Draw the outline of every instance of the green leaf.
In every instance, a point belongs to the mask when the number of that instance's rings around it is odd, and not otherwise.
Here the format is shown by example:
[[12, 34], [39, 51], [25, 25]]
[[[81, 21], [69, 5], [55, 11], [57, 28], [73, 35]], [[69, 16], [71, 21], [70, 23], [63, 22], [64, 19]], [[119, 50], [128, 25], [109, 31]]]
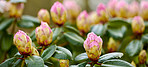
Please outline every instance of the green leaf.
[[28, 21], [32, 22], [36, 24], [40, 24], [40, 20], [39, 22], [38, 18], [31, 16], [27, 15], [23, 15], [25, 16], [22, 16], [22, 20], [24, 21]]
[[69, 30], [70, 31], [71, 31], [75, 32], [79, 34], [80, 33], [79, 30], [78, 31], [75, 27], [68, 25], [64, 27]]
[[128, 45], [125, 50], [126, 52], [129, 56], [133, 56], [138, 55], [141, 50], [142, 50], [143, 46], [142, 42], [139, 40], [132, 40]]
[[79, 67], [85, 67], [87, 63], [88, 62], [83, 62], [77, 65]]
[[54, 42], [60, 34], [62, 32], [62, 28], [61, 27], [59, 28], [59, 27], [52, 30], [53, 32], [53, 36], [52, 41]]
[[83, 53], [79, 54], [79, 55], [75, 57], [75, 61], [80, 62], [82, 62], [88, 60], [88, 57], [86, 53]]
[[130, 21], [124, 20], [126, 19], [115, 18], [111, 18], [108, 23], [108, 26], [111, 27], [120, 27], [124, 25], [126, 26], [130, 25]]
[[57, 45], [51, 45], [50, 47], [46, 48], [41, 56], [43, 59], [43, 60], [47, 60], [48, 59], [54, 54], [57, 47], [55, 46]]
[[30, 21], [21, 21], [17, 23], [18, 26], [24, 28], [33, 28], [35, 25]]
[[96, 25], [91, 28], [91, 32], [93, 32], [99, 36], [103, 36], [106, 32], [107, 28], [107, 25], [99, 24]]
[[109, 28], [108, 31], [110, 35], [111, 36], [117, 39], [119, 39], [123, 37], [126, 30], [126, 28], [127, 27], [123, 26], [119, 28]]
[[14, 58], [10, 58], [6, 60], [2, 63], [1, 62], [0, 67], [11, 67], [11, 66], [13, 62], [16, 58], [12, 57]]
[[144, 21], [145, 27], [148, 27], [148, 21]]
[[127, 62], [123, 60], [115, 59], [110, 60], [104, 61], [102, 65], [100, 66], [105, 67], [134, 67], [134, 66]]
[[28, 67], [44, 67], [44, 62], [42, 58], [38, 56], [28, 56], [25, 60], [25, 62], [27, 66]]
[[7, 19], [1, 22], [0, 25], [0, 30], [4, 30], [8, 28], [14, 20], [14, 18], [10, 18], [12, 19]]
[[114, 53], [110, 53], [100, 56], [100, 57], [98, 62], [102, 63], [103, 62], [110, 59], [121, 58], [123, 55], [123, 53], [119, 52], [112, 52]]
[[13, 43], [13, 35], [9, 35], [7, 34], [3, 36], [1, 45], [1, 49], [5, 51], [9, 50], [11, 46]]
[[81, 46], [82, 46], [82, 45], [84, 41], [84, 39], [76, 34], [71, 32], [68, 32], [64, 33], [64, 35], [66, 39], [67, 40], [69, 40], [67, 41], [74, 45], [76, 45], [79, 46], [77, 45]]
[[62, 51], [56, 50], [54, 55], [53, 56], [54, 58], [61, 59], [69, 59], [67, 55]]
[[34, 41], [36, 40], [35, 31], [35, 30], [33, 30], [30, 35], [29, 35], [33, 42]]
[[67, 49], [63, 47], [58, 46], [57, 49], [57, 50], [61, 51], [67, 55], [67, 58], [72, 59], [72, 53]]
[[148, 34], [146, 34], [142, 35], [142, 39], [141, 37], [142, 42], [147, 43], [148, 43]]
[[18, 50], [15, 45], [12, 45], [8, 51], [8, 53], [9, 57], [13, 57], [18, 51]]
[[25, 0], [10, 0], [11, 3], [25, 3], [27, 1]]

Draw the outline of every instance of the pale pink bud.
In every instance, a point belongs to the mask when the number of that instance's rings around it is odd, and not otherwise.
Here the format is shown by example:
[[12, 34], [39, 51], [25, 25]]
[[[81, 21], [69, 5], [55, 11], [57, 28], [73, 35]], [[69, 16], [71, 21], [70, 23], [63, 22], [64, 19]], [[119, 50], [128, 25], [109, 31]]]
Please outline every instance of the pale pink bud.
[[31, 54], [32, 50], [32, 41], [29, 36], [26, 36], [28, 35], [24, 32], [20, 30], [14, 35], [14, 37], [13, 41], [17, 48], [20, 54], [24, 55], [28, 55]]
[[116, 13], [117, 17], [123, 18], [127, 18], [128, 14], [127, 16], [128, 12], [127, 14], [128, 10], [128, 4], [123, 0], [122, 0], [118, 2], [116, 6]]
[[128, 7], [129, 10], [128, 13], [128, 17], [133, 17], [138, 15], [140, 7], [139, 9], [139, 5], [138, 2], [134, 1], [129, 5], [129, 9]]
[[40, 11], [38, 13], [38, 18], [40, 21], [41, 23], [41, 21], [46, 22], [49, 24], [50, 24], [50, 18], [48, 10], [44, 9], [40, 9]]
[[83, 33], [87, 33], [90, 29], [89, 25], [90, 27], [88, 20], [87, 21], [88, 15], [88, 13], [84, 10], [85, 11], [81, 12], [77, 18], [77, 26], [79, 30]]
[[145, 27], [144, 23], [143, 18], [142, 18], [139, 16], [135, 16], [132, 21], [132, 29], [135, 34], [142, 34], [144, 32], [145, 28]]
[[50, 12], [51, 10], [51, 16], [54, 23], [60, 26], [61, 26], [66, 22], [67, 18], [66, 19], [67, 15], [67, 12], [65, 8], [61, 3], [57, 1], [58, 2], [55, 2], [53, 6], [52, 5]]
[[0, 3], [0, 13], [4, 13], [4, 12], [9, 10], [9, 7], [10, 3], [4, 0], [1, 0]]
[[92, 32], [88, 34], [86, 40], [85, 40], [83, 45], [88, 56], [91, 61], [93, 61], [97, 62], [99, 58], [99, 57], [101, 54], [102, 44], [103, 42], [100, 36], [98, 36]]
[[97, 10], [96, 10], [99, 17], [99, 18], [100, 23], [104, 23], [103, 24], [107, 22], [109, 18], [106, 8], [106, 6], [102, 3], [101, 3], [97, 6]]
[[109, 41], [107, 47], [108, 51], [111, 52], [115, 52], [117, 49], [117, 44], [113, 38], [111, 37], [110, 36]]
[[107, 5], [107, 7], [109, 14], [113, 17], [117, 16], [116, 15], [116, 11], [115, 13], [116, 4], [119, 2], [116, 0], [110, 0]]
[[140, 9], [141, 7], [140, 13], [139, 13], [141, 17], [145, 20], [148, 20], [148, 1], [141, 1]]
[[46, 22], [41, 22], [41, 25], [40, 26], [36, 28], [36, 32], [35, 33], [37, 41], [40, 46], [46, 46], [50, 45], [51, 41], [52, 43], [53, 32], [52, 31]]

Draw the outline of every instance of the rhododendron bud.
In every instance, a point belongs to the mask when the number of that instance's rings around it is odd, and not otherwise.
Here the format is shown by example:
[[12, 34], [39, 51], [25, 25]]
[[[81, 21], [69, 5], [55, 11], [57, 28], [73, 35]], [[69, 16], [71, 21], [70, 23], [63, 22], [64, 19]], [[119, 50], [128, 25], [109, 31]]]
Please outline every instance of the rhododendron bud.
[[133, 18], [132, 23], [132, 29], [135, 34], [142, 34], [144, 32], [145, 28], [144, 22], [142, 18], [139, 16], [137, 16]]
[[0, 13], [4, 13], [4, 12], [9, 10], [10, 3], [4, 0], [0, 0]]
[[60, 67], [69, 67], [69, 60], [63, 60], [63, 59], [59, 61], [60, 63]]
[[32, 50], [31, 54], [34, 55], [39, 56], [39, 53], [36, 48], [32, 46]]
[[101, 3], [97, 6], [97, 10], [96, 10], [99, 17], [99, 18], [100, 23], [104, 23], [103, 24], [107, 22], [109, 18], [109, 16], [105, 5]]
[[144, 50], [142, 50], [139, 55], [138, 57], [139, 61], [140, 64], [144, 64], [146, 62], [147, 56], [146, 51]]
[[86, 40], [85, 40], [83, 45], [87, 54], [88, 58], [92, 61], [97, 62], [99, 58], [99, 57], [101, 54], [102, 44], [103, 42], [100, 36], [98, 36], [92, 32], [88, 34]]
[[128, 4], [123, 0], [122, 0], [118, 2], [116, 6], [116, 13], [117, 17], [123, 18], [127, 18], [128, 15], [127, 11], [128, 13]]
[[40, 46], [47, 46], [52, 42], [53, 32], [52, 31], [46, 22], [41, 22], [41, 25], [40, 26], [36, 28], [36, 32], [35, 33], [37, 41]]
[[140, 12], [141, 13], [139, 13], [141, 17], [145, 20], [148, 20], [148, 1], [141, 1], [140, 9], [141, 7]]
[[134, 61], [132, 61], [131, 64], [135, 67], [136, 67], [136, 65]]
[[77, 27], [80, 31], [82, 33], [87, 33], [90, 29], [89, 25], [90, 27], [88, 20], [87, 21], [88, 15], [88, 13], [84, 10], [85, 11], [81, 12], [77, 19]]
[[24, 3], [12, 3], [10, 7], [9, 13], [10, 15], [10, 17], [16, 17], [17, 18], [21, 17], [21, 16], [23, 12], [24, 7]]
[[60, 26], [61, 26], [66, 22], [67, 18], [67, 12], [65, 8], [61, 3], [57, 1], [58, 2], [55, 2], [53, 6], [52, 5], [50, 12], [51, 10], [51, 16], [54, 23]]
[[128, 7], [129, 10], [128, 13], [128, 17], [133, 17], [138, 15], [140, 7], [139, 9], [139, 5], [138, 2], [134, 1], [129, 5], [129, 9]]
[[108, 3], [107, 8], [109, 12], [109, 14], [113, 17], [117, 16], [116, 15], [116, 11], [115, 13], [116, 4], [119, 2], [116, 0], [110, 0]]
[[73, 0], [65, 0], [63, 4], [64, 4], [64, 5], [67, 10], [68, 14], [68, 18], [71, 20], [75, 20], [76, 18], [79, 14], [81, 10], [80, 6]]
[[38, 18], [40, 21], [41, 23], [41, 21], [46, 22], [49, 24], [50, 22], [50, 18], [48, 10], [44, 9], [40, 9], [40, 11], [38, 13]]
[[109, 52], [113, 52], [117, 50], [117, 45], [114, 39], [112, 37], [108, 39], [110, 40], [109, 41], [107, 47], [107, 48]]
[[97, 14], [97, 12], [93, 11], [95, 12], [91, 12], [88, 17], [88, 21], [89, 21], [91, 25], [94, 25], [99, 23], [99, 18]]
[[20, 30], [14, 35], [14, 37], [13, 41], [17, 48], [20, 54], [24, 55], [28, 55], [31, 54], [32, 50], [32, 41], [29, 36], [26, 36], [28, 35], [24, 32]]

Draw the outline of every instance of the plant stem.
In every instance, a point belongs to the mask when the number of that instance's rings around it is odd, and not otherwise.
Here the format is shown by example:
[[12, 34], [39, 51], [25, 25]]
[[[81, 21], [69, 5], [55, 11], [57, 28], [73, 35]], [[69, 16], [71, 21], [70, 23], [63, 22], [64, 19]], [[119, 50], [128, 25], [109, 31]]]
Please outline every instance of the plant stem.
[[42, 55], [42, 54], [44, 50], [45, 46], [42, 46], [41, 53], [40, 55]]
[[16, 18], [13, 24], [11, 34], [14, 34], [15, 30], [15, 26], [16, 26], [17, 19]]
[[25, 60], [23, 60], [21, 66], [22, 67], [24, 67], [24, 64]]
[[94, 65], [94, 62], [92, 62], [91, 67], [95, 66]]

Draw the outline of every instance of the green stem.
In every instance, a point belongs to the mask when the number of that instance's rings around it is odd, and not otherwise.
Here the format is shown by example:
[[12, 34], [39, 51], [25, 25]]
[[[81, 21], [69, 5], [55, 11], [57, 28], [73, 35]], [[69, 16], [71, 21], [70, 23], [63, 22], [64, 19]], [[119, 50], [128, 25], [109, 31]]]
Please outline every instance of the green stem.
[[45, 46], [42, 46], [41, 53], [40, 55], [42, 55], [42, 54], [44, 50]]
[[16, 26], [17, 19], [16, 18], [13, 24], [11, 34], [14, 34], [15, 30], [15, 26]]
[[25, 60], [23, 59], [21, 66], [22, 67], [24, 67]]
[[92, 62], [91, 67], [95, 66], [94, 65], [94, 62]]

